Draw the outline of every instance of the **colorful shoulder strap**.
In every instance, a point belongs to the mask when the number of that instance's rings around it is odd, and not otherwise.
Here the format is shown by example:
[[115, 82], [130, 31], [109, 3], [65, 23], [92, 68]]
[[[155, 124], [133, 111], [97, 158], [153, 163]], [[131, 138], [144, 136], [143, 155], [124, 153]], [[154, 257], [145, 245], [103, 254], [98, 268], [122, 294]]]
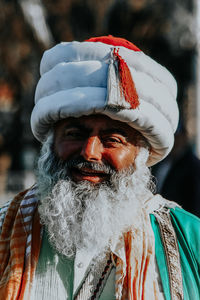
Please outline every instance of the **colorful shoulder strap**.
[[179, 251], [176, 234], [172, 224], [170, 214], [170, 210], [166, 208], [164, 208], [161, 210], [156, 212], [155, 216], [159, 225], [162, 240], [165, 251], [168, 269], [169, 278], [171, 295], [171, 299], [174, 300], [183, 300], [183, 286], [182, 275]]

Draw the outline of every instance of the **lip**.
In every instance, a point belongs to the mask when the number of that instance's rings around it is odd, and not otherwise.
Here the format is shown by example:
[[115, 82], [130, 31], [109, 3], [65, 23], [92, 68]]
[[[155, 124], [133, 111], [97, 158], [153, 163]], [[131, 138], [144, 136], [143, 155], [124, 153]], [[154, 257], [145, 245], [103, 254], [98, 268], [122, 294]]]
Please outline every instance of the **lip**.
[[93, 174], [107, 175], [105, 172], [101, 171], [88, 168], [80, 168], [82, 169], [77, 169], [78, 171], [82, 173]]
[[104, 181], [108, 176], [108, 174], [107, 174], [102, 171], [97, 171], [92, 169], [86, 168], [79, 169], [77, 168], [73, 168], [71, 171], [72, 177], [73, 177], [75, 181], [81, 181], [86, 180], [94, 183], [98, 183]]

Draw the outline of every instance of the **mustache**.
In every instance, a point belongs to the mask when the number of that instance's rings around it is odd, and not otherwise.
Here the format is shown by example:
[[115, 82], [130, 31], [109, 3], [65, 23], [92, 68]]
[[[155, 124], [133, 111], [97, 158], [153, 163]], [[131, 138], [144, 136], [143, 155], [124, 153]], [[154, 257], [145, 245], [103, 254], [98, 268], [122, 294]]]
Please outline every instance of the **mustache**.
[[116, 172], [113, 167], [106, 163], [101, 163], [87, 161], [83, 158], [82, 157], [78, 157], [70, 160], [66, 162], [66, 164], [69, 170], [73, 168], [79, 169], [86, 168], [90, 169], [94, 171], [104, 172], [105, 174], [110, 176], [114, 174]]

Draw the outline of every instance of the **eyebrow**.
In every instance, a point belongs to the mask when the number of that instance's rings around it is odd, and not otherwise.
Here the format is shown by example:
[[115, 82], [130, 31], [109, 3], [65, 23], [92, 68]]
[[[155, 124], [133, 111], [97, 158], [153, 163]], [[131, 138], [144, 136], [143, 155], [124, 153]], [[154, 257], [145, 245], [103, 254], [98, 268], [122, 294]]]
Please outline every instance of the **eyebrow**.
[[127, 133], [122, 129], [117, 128], [113, 127], [114, 128], [111, 128], [103, 130], [100, 131], [101, 134], [110, 134], [117, 133], [125, 137], [128, 137]]
[[71, 123], [70, 123], [64, 126], [64, 129], [76, 128], [79, 129], [86, 129], [83, 125], [73, 122]]
[[86, 127], [82, 124], [80, 124], [77, 120], [74, 120], [70, 121], [67, 125], [66, 123], [63, 129], [65, 130], [69, 129], [74, 128], [81, 130], [83, 130], [87, 132], [91, 131], [90, 130], [90, 129]]

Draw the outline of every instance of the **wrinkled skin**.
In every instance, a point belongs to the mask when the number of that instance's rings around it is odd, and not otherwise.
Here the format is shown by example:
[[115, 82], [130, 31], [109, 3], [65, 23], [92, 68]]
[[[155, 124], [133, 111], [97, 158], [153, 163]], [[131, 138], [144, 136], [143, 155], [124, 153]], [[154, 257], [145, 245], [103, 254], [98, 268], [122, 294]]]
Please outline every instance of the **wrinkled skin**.
[[[108, 165], [117, 171], [120, 171], [134, 165], [134, 162], [139, 150], [138, 141], [141, 136], [139, 132], [122, 122], [113, 120], [106, 116], [102, 115], [91, 115], [89, 116], [83, 116], [79, 118], [75, 118], [71, 117], [58, 122], [55, 126], [54, 150], [58, 158], [66, 162], [71, 159], [82, 158], [86, 161], [95, 163]], [[71, 175], [73, 180], [77, 182], [78, 181], [86, 180], [95, 184], [106, 180], [107, 174], [101, 171], [95, 171], [90, 168], [83, 168], [81, 169], [72, 168]]]

